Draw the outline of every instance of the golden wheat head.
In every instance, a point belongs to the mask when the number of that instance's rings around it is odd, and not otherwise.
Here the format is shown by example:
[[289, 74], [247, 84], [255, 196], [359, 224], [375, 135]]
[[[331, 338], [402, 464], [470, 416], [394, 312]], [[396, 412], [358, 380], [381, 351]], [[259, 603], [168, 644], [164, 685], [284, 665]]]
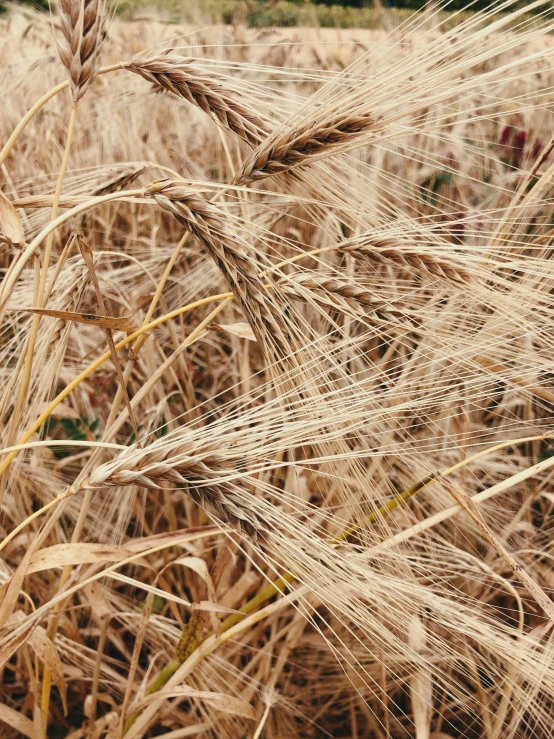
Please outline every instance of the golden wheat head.
[[59, 40], [59, 54], [62, 62], [68, 71], [73, 95], [75, 101], [79, 100], [94, 79], [98, 71], [99, 54], [105, 37], [105, 29], [106, 19], [105, 4], [103, 0], [59, 0], [59, 15], [62, 34]]

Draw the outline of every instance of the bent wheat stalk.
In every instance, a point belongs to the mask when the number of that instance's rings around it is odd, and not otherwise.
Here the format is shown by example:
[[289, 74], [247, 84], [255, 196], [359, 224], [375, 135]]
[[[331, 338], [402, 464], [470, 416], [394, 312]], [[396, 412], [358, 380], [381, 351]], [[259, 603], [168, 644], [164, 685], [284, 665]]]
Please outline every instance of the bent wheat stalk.
[[547, 617], [554, 623], [554, 604], [543, 589], [528, 573], [525, 569], [506, 548], [494, 534], [485, 520], [481, 512], [472, 499], [455, 481], [451, 481], [441, 478], [443, 483], [456, 501], [473, 519], [483, 534], [484, 538], [507, 564], [516, 576], [542, 609]]

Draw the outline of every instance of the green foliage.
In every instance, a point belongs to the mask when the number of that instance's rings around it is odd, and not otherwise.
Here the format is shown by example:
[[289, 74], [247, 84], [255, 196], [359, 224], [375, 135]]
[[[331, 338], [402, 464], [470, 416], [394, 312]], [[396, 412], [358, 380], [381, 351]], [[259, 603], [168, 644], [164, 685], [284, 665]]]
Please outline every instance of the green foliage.
[[[435, 4], [444, 8], [447, 12], [467, 9], [473, 11], [489, 8], [491, 8], [495, 5], [499, 5], [501, 0], [438, 0]], [[392, 5], [393, 7], [415, 10], [423, 9], [428, 4], [428, 0], [381, 0], [381, 5], [386, 6]], [[330, 5], [337, 5], [351, 7], [363, 8], [372, 7], [375, 3], [371, 0], [314, 0], [317, 4]], [[523, 7], [528, 4], [527, 0], [522, 0], [522, 2], [516, 5]], [[303, 0], [296, 0], [297, 3]]]
[[[195, 22], [200, 6], [203, 16], [211, 18], [215, 22], [222, 21], [227, 24], [244, 21], [249, 27], [283, 27], [313, 25], [315, 21], [322, 27], [351, 27], [370, 28], [380, 25], [381, 8], [386, 8], [393, 16], [392, 20], [400, 22], [413, 12], [426, 7], [426, 0], [340, 0], [279, 0], [272, 2], [265, 0], [201, 0], [200, 5], [194, 0], [118, 0], [115, 11], [128, 19], [154, 9], [171, 22]], [[447, 12], [463, 10], [476, 11], [498, 4], [499, 0], [450, 0], [447, 4], [443, 0], [439, 3]], [[19, 4], [47, 11], [50, 7], [49, 0], [13, 0]], [[0, 13], [6, 11], [6, 6], [0, 1]], [[522, 0], [521, 7], [528, 3]]]
[[[186, 22], [194, 24], [208, 22], [231, 24], [238, 23], [253, 27], [278, 27], [311, 26], [351, 28], [381, 28], [385, 17], [389, 26], [399, 25], [415, 12], [425, 6], [425, 0], [393, 0], [389, 8], [389, 0], [331, 0], [280, 0], [276, 2], [265, 0], [118, 0], [117, 11], [123, 18], [128, 19], [155, 12], [168, 22]], [[452, 0], [447, 4], [440, 2], [441, 8], [447, 8], [441, 15], [441, 22], [447, 27], [462, 20], [467, 14], [460, 14], [460, 9], [465, 8], [470, 12], [493, 6], [499, 0], [477, 0], [473, 4], [468, 0]], [[459, 11], [453, 17], [449, 11]], [[522, 1], [522, 6], [528, 5]]]
[[[378, 11], [372, 7], [360, 8], [343, 6], [339, 4], [319, 5], [315, 6], [309, 3], [300, 3], [287, 0], [280, 0], [272, 5], [263, 2], [248, 2], [247, 15], [248, 25], [256, 27], [279, 26], [298, 26], [313, 25], [315, 18], [321, 27], [371, 27], [376, 24]], [[223, 14], [224, 21], [228, 23], [233, 21], [236, 11], [236, 3], [227, 3], [227, 12]]]
[[[48, 0], [12, 0], [18, 5], [22, 5], [30, 7], [36, 10], [48, 11], [50, 6], [49, 5]], [[8, 9], [7, 5], [0, 0], [0, 15], [7, 13]]]
[[439, 192], [443, 185], [450, 185], [452, 180], [452, 174], [448, 171], [443, 171], [432, 176], [424, 181], [421, 186], [421, 192], [423, 201], [428, 202], [432, 205], [436, 205]]
[[[42, 10], [49, 10], [50, 6], [48, 0], [15, 0], [16, 4], [29, 6], [35, 9]], [[6, 8], [4, 7], [0, 2], [0, 7]]]
[[[99, 424], [98, 419], [90, 421], [85, 417], [81, 418], [68, 418], [64, 417], [59, 419], [49, 418], [44, 425], [45, 433], [52, 438], [60, 438], [61, 435], [70, 440], [84, 441], [88, 439], [98, 439], [100, 435], [98, 430]], [[67, 446], [56, 446], [52, 447], [52, 452], [57, 459], [62, 459], [74, 453], [75, 448], [69, 445]]]

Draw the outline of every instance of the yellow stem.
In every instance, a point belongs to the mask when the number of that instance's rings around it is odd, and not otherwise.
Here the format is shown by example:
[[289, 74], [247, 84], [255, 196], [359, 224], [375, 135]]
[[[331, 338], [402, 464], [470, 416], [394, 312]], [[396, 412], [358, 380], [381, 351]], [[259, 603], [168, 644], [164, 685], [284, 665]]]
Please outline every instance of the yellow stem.
[[[17, 444], [24, 444], [40, 426], [58, 405], [83, 381], [95, 370], [111, 357], [111, 352], [107, 351], [87, 368], [67, 386], [59, 394], [49, 405], [19, 440]], [[219, 300], [231, 300], [235, 298], [232, 292], [228, 292], [204, 298], [168, 313], [145, 325], [115, 345], [117, 350], [125, 346], [143, 334], [162, 323], [197, 307]], [[0, 464], [0, 476], [18, 453], [13, 452], [10, 456]], [[268, 283], [267, 288], [272, 287]], [[101, 196], [105, 198], [110, 196]]]
[[[31, 376], [36, 341], [41, 318], [40, 314], [34, 313], [27, 348], [25, 367], [15, 412], [12, 418], [12, 425], [8, 441], [11, 443], [17, 431]], [[55, 221], [57, 216], [62, 187], [69, 158], [78, 103], [74, 101], [71, 107], [65, 146], [59, 173], [56, 184], [50, 220]], [[53, 229], [48, 235], [45, 246], [42, 266], [35, 305], [38, 309], [45, 305], [45, 290], [54, 239]], [[45, 664], [43, 676], [41, 708], [42, 714], [42, 725], [45, 737], [47, 733], [51, 682], [50, 671]], [[6, 477], [3, 477], [0, 492], [0, 506], [2, 502]]]
[[[87, 367], [82, 373], [71, 381], [55, 398], [22, 436], [18, 441], [18, 445], [25, 444], [44, 422], [52, 412], [71, 392], [93, 372], [111, 357], [111, 351], [108, 350]], [[215, 301], [228, 299], [234, 296], [230, 292], [204, 298], [170, 312], [158, 318], [143, 326], [116, 344], [116, 351], [127, 345], [146, 332], [175, 317], [196, 308]], [[0, 465], [0, 475], [4, 472], [18, 453], [14, 450]]]
[[87, 201], [78, 205], [62, 214], [43, 228], [41, 232], [36, 236], [21, 255], [10, 274], [9, 279], [5, 279], [2, 288], [0, 300], [0, 308], [4, 308], [7, 301], [26, 263], [38, 248], [44, 239], [52, 232], [61, 225], [75, 216], [103, 203], [128, 197], [135, 197], [143, 195], [143, 190], [139, 189], [122, 191], [94, 197]]
[[41, 108], [52, 98], [68, 86], [68, 80], [56, 86], [50, 90], [37, 101], [30, 109], [20, 121], [14, 130], [0, 153], [0, 166], [4, 163], [12, 148], [15, 143], [26, 126]]

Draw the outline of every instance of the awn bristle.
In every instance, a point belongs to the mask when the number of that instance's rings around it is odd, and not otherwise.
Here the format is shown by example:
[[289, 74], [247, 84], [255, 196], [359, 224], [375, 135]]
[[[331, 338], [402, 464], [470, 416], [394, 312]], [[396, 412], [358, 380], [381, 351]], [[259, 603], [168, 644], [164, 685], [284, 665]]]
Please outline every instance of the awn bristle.
[[148, 59], [134, 59], [124, 67], [131, 72], [139, 75], [153, 84], [166, 90], [197, 106], [207, 114], [215, 118], [223, 127], [232, 131], [252, 146], [256, 146], [269, 134], [270, 128], [268, 122], [242, 102], [239, 92], [228, 88], [225, 78], [215, 73], [208, 74], [188, 59], [182, 59], [164, 55]]
[[96, 76], [99, 66], [99, 56], [106, 33], [105, 27], [106, 21], [105, 5], [104, 0], [60, 0], [59, 5], [60, 24], [62, 35], [59, 41], [59, 54], [62, 62], [68, 71], [74, 100], [79, 100]]

